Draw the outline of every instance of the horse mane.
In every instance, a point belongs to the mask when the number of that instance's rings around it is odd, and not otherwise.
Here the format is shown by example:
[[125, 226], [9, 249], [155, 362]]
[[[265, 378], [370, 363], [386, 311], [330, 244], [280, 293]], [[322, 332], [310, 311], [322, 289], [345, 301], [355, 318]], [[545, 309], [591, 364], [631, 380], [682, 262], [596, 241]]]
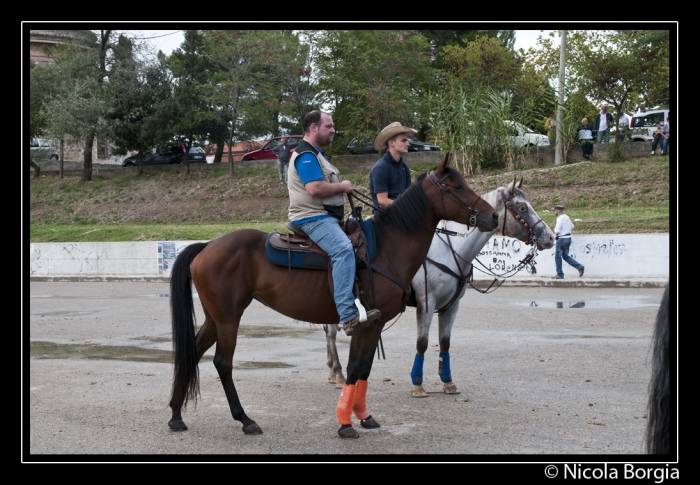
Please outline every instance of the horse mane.
[[385, 237], [387, 228], [395, 228], [403, 232], [416, 233], [426, 229], [425, 224], [425, 217], [429, 207], [428, 201], [427, 197], [422, 188], [422, 181], [428, 175], [424, 173], [407, 189], [397, 197], [393, 203], [382, 212], [378, 212], [374, 217], [374, 229], [378, 247], [377, 250], [381, 249], [381, 242]]

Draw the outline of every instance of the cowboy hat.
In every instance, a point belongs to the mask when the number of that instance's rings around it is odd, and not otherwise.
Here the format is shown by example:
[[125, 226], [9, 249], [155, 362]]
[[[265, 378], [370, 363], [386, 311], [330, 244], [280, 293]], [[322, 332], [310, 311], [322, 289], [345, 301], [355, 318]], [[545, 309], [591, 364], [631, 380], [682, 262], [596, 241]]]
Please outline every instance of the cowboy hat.
[[562, 205], [555, 205], [554, 208], [554, 210], [562, 210], [562, 211], [564, 210], [564, 206]]
[[382, 129], [382, 130], [376, 138], [374, 142], [374, 148], [379, 151], [385, 149], [387, 140], [388, 140], [396, 135], [403, 133], [417, 133], [417, 130], [403, 126], [398, 122], [393, 122]]

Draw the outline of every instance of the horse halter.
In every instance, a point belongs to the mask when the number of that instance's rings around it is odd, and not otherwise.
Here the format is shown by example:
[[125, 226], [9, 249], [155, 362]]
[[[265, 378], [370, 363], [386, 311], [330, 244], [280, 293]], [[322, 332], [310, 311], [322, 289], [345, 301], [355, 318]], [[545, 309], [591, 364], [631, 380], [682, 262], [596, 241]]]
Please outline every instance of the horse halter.
[[478, 215], [478, 210], [474, 209], [475, 204], [481, 199], [480, 194], [470, 206], [452, 194], [449, 187], [442, 182], [449, 176], [446, 173], [439, 181], [432, 170], [428, 175], [428, 177], [440, 192], [441, 202], [443, 209], [443, 219], [447, 219], [446, 215], [446, 211], [444, 203], [443, 194], [449, 197], [461, 207], [469, 210], [470, 214], [467, 224], [467, 227], [472, 227], [476, 226], [476, 219]]
[[510, 201], [515, 196], [514, 187], [512, 195], [507, 199], [503, 197], [502, 190], [500, 193], [501, 197], [504, 201], [506, 212], [504, 212], [502, 231], [502, 235], [505, 236], [506, 217], [509, 212], [513, 217], [522, 227], [528, 231], [525, 242], [530, 245], [534, 245], [535, 243], [533, 229], [542, 221], [541, 217], [531, 228], [528, 223], [524, 221], [520, 215], [516, 213]]

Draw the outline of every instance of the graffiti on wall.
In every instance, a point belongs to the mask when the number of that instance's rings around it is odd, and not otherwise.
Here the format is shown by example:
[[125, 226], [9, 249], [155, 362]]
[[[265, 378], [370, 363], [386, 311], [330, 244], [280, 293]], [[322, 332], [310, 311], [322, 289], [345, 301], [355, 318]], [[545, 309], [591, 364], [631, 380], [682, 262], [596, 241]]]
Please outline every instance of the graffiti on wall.
[[[491, 238], [477, 256], [474, 262], [474, 268], [482, 273], [497, 274], [511, 273], [520, 265], [520, 261], [524, 258], [528, 251], [527, 246], [519, 240], [513, 238], [496, 236]], [[536, 274], [536, 258], [522, 269], [528, 273]]]
[[622, 256], [627, 250], [626, 245], [623, 243], [616, 244], [613, 238], [606, 243], [588, 243], [580, 247], [580, 249], [584, 254], [588, 254], [593, 256], [597, 255], [618, 256]]
[[51, 245], [42, 252], [38, 245], [30, 244], [29, 257], [30, 255], [30, 274], [43, 273], [47, 273], [58, 267], [65, 266], [70, 262], [70, 268], [65, 269], [73, 273], [77, 264], [79, 273], [91, 273], [97, 271], [100, 266], [100, 261], [103, 256], [101, 252], [96, 250], [85, 251], [80, 244], [72, 243], [66, 244], [57, 244]]

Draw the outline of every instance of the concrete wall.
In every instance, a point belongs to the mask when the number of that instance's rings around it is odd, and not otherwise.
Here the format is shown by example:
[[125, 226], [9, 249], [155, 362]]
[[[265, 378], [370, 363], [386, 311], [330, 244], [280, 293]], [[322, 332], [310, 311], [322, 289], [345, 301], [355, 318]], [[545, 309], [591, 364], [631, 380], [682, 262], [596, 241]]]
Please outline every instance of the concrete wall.
[[[30, 243], [29, 248], [30, 277], [78, 277], [98, 280], [116, 277], [131, 277], [135, 279], [168, 278], [171, 264], [179, 252], [194, 241], [164, 241], [158, 242], [85, 243]], [[574, 236], [570, 255], [586, 267], [585, 277], [641, 277], [668, 278], [670, 266], [669, 249], [669, 234], [622, 234], [618, 235], [588, 235]], [[519, 241], [508, 237], [494, 236], [477, 258], [480, 262], [495, 273], [501, 274], [518, 265], [530, 248]], [[535, 260], [538, 276], [551, 276], [555, 275], [554, 249], [539, 252]], [[566, 275], [579, 277], [574, 269], [564, 263], [564, 271]], [[475, 278], [484, 276], [475, 271]], [[475, 263], [476, 270], [482, 267]]]

